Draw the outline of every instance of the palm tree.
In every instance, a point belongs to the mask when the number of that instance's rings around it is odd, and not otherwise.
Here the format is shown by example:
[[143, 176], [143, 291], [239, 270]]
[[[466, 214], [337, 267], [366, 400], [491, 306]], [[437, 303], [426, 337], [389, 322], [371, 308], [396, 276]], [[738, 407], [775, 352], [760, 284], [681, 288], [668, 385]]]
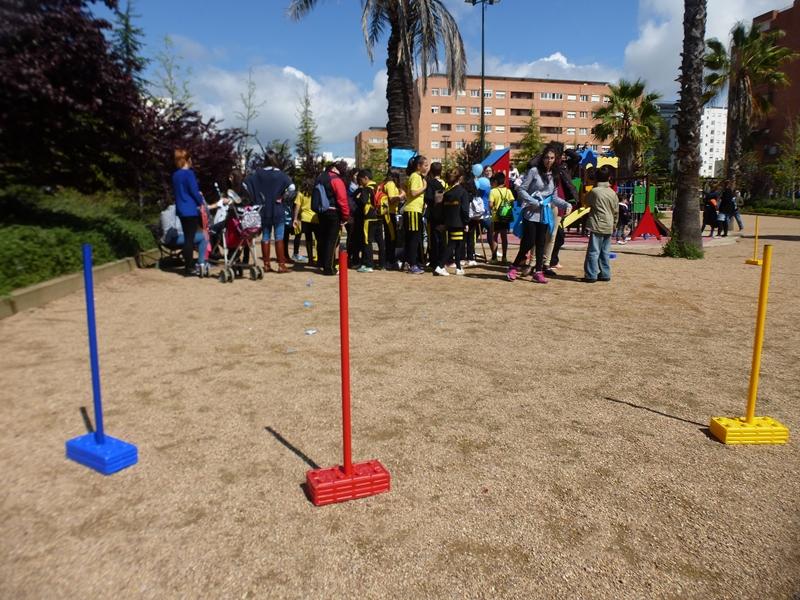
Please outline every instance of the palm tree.
[[707, 52], [704, 58], [704, 64], [709, 73], [705, 79], [706, 92], [703, 99], [707, 102], [719, 95], [727, 84], [728, 90], [728, 103], [726, 157], [726, 177], [734, 182], [740, 173], [740, 162], [743, 156], [745, 143], [757, 118], [763, 117], [771, 110], [770, 87], [789, 85], [789, 79], [781, 69], [781, 65], [798, 57], [791, 49], [777, 45], [784, 32], [779, 30], [762, 32], [756, 27], [749, 28], [743, 23], [738, 23], [731, 31], [730, 51], [717, 39], [707, 39]]
[[684, 35], [680, 81], [681, 85], [677, 127], [678, 147], [676, 153], [676, 169], [677, 173], [675, 206], [673, 214], [672, 238], [664, 252], [675, 257], [694, 258], [702, 257], [702, 244], [699, 214], [700, 182], [699, 175], [702, 161], [700, 150], [700, 129], [703, 107], [703, 83], [706, 17], [707, 13], [706, 0], [684, 0]]
[[611, 148], [619, 158], [621, 176], [634, 176], [642, 166], [644, 150], [648, 144], [658, 133], [660, 125], [660, 115], [656, 103], [660, 96], [656, 93], [645, 93], [645, 82], [640, 79], [633, 82], [621, 79], [617, 85], [610, 85], [610, 101], [603, 107], [596, 111], [595, 116], [600, 122], [592, 128], [592, 132], [595, 138], [602, 142], [611, 139]]
[[[388, 117], [387, 128], [389, 148], [414, 148], [416, 138], [416, 105], [413, 74], [415, 65], [419, 68], [423, 82], [423, 91], [427, 90], [427, 78], [431, 67], [438, 71], [440, 62], [440, 44], [444, 54], [444, 64], [451, 90], [462, 90], [466, 71], [466, 57], [463, 43], [456, 21], [441, 0], [362, 0], [362, 28], [368, 56], [373, 60], [375, 46], [388, 28], [388, 39], [386, 64], [388, 78], [386, 94], [388, 105]], [[290, 18], [297, 21], [307, 14], [318, 4], [318, 0], [291, 0], [287, 11]]]

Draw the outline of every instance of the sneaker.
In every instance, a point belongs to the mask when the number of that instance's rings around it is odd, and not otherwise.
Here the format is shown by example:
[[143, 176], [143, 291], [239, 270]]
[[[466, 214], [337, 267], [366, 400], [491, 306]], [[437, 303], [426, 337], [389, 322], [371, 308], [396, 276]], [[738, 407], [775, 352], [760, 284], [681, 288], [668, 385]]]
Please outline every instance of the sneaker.
[[461, 276], [465, 275], [465, 273], [464, 269], [456, 269], [455, 274], [459, 276]]
[[506, 275], [507, 279], [510, 281], [514, 281], [518, 276], [518, 272], [516, 268], [512, 266], [508, 271]]
[[435, 274], [441, 276], [449, 276], [450, 274], [445, 268], [437, 266], [434, 271]]
[[553, 277], [558, 276], [556, 272], [550, 268], [546, 267], [545, 269], [544, 267], [544, 274], [549, 277]]
[[623, 240], [617, 240], [616, 244], [617, 243], [619, 245], [625, 245], [627, 242]]
[[450, 269], [454, 269], [456, 268], [456, 264], [454, 263], [450, 263], [446, 265], [446, 268]]
[[548, 281], [545, 277], [544, 273], [540, 271], [538, 271], [533, 274], [533, 276], [532, 280], [535, 282], [544, 284], [548, 283]]
[[559, 264], [555, 264], [557, 265], [551, 265], [550, 269], [555, 269], [557, 270], [562, 268], [563, 267]]
[[421, 267], [414, 265], [409, 271], [409, 273], [414, 274], [422, 274], [424, 273], [424, 269], [420, 268]]
[[470, 267], [477, 266], [477, 264], [478, 264], [476, 260], [470, 260], [469, 262], [468, 260], [467, 266]]
[[308, 257], [298, 254], [294, 254], [292, 258], [294, 262], [299, 263], [307, 263], [309, 262]]
[[361, 265], [357, 270], [357, 272], [362, 273], [369, 273], [373, 272], [373, 268], [365, 265]]

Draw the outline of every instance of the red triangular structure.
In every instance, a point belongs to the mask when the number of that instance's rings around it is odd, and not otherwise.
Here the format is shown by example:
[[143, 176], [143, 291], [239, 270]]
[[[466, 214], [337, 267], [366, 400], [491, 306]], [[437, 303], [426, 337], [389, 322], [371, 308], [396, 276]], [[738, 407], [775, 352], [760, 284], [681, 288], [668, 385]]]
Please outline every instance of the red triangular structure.
[[634, 240], [646, 234], [654, 235], [659, 240], [661, 240], [662, 234], [662, 230], [666, 229], [664, 225], [657, 222], [653, 216], [648, 203], [645, 206], [645, 210], [635, 230], [631, 235], [631, 239]]

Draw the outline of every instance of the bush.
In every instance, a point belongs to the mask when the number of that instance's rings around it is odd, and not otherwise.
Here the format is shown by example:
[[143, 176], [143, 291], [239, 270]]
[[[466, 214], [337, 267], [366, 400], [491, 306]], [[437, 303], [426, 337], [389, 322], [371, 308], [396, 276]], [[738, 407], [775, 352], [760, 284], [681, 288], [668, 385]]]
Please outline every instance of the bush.
[[17, 186], [0, 191], [0, 294], [4, 295], [15, 289], [81, 270], [81, 243], [92, 243], [95, 265], [134, 255], [154, 245], [152, 235], [142, 222], [131, 218], [130, 202], [118, 194], [86, 196], [70, 190], [49, 194], [35, 188]]
[[693, 260], [704, 258], [704, 253], [703, 249], [694, 245], [684, 242], [680, 242], [673, 237], [664, 245], [663, 249], [662, 256], [676, 258], [681, 258]]

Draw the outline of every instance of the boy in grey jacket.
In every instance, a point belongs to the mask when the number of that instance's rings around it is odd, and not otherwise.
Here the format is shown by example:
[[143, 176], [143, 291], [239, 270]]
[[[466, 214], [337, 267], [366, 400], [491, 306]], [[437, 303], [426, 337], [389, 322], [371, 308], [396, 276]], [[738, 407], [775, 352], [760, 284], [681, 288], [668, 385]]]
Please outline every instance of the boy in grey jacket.
[[605, 165], [596, 170], [596, 185], [589, 193], [586, 198], [586, 203], [591, 209], [587, 222], [587, 228], [591, 231], [584, 264], [584, 282], [591, 283], [598, 281], [611, 281], [611, 271], [609, 259], [611, 240], [619, 215], [619, 199], [616, 193], [610, 186], [611, 172], [611, 167]]

